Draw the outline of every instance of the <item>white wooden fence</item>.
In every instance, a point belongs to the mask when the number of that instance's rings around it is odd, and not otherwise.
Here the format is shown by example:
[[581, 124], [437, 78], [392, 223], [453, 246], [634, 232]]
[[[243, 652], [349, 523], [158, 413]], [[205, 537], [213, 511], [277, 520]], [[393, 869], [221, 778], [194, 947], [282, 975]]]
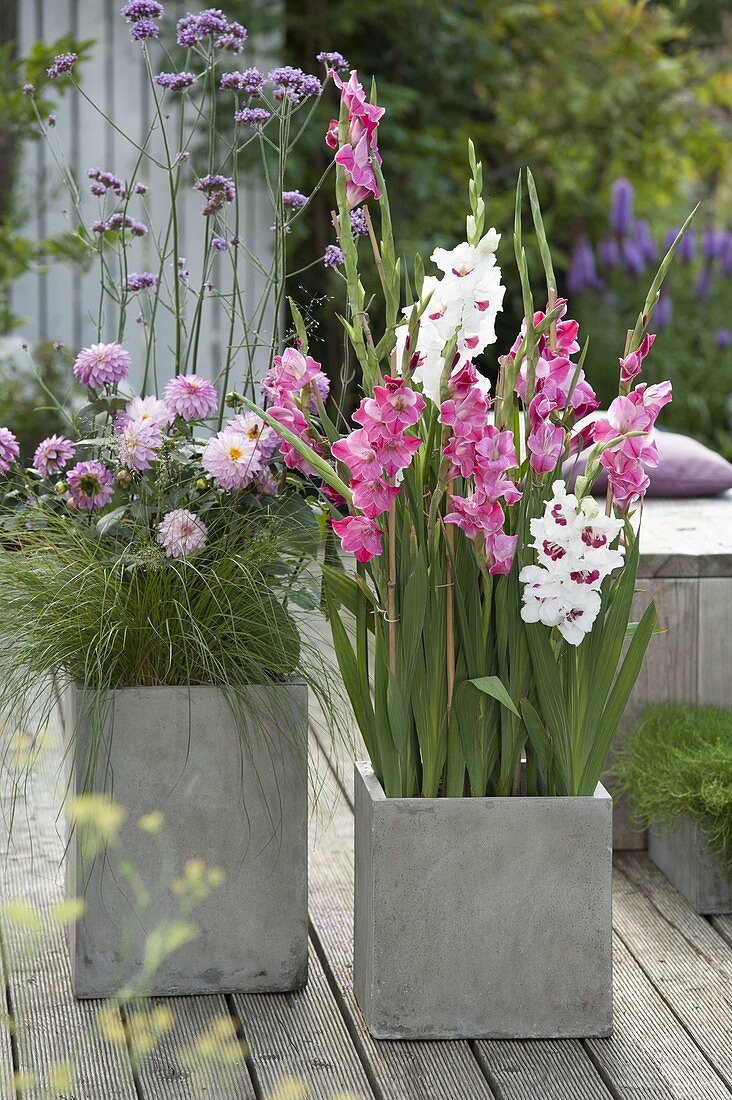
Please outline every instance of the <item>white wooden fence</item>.
[[[84, 91], [123, 132], [116, 132], [73, 88], [60, 100], [53, 140], [58, 141], [82, 193], [82, 210], [87, 226], [97, 217], [97, 202], [89, 192], [85, 169], [98, 166], [128, 179], [138, 154], [125, 136], [140, 144], [148, 130], [154, 106], [139, 45], [130, 42], [128, 26], [120, 15], [122, 0], [18, 0], [19, 50], [22, 55], [38, 40], [50, 42], [69, 32], [80, 39], [96, 39], [90, 56], [79, 69]], [[60, 340], [73, 351], [94, 340], [99, 293], [98, 267], [82, 273], [68, 264], [58, 263], [23, 277], [12, 290], [12, 306], [25, 320], [21, 333], [31, 345], [40, 339]], [[30, 212], [26, 231], [41, 238], [74, 225], [74, 215], [51, 151], [44, 141], [29, 145], [21, 198]], [[254, 253], [270, 264], [272, 208], [260, 184], [255, 180], [239, 195], [241, 235]], [[204, 236], [201, 193], [188, 190], [182, 210], [180, 254], [186, 257], [193, 284], [202, 269]], [[228, 335], [220, 302], [213, 295], [205, 304], [201, 335], [203, 372], [214, 378], [221, 364]], [[132, 207], [129, 212], [152, 224], [165, 225], [168, 209], [168, 193], [162, 173], [157, 173], [157, 185], [145, 196], [146, 216]], [[161, 312], [156, 322], [160, 378], [174, 374], [172, 319]], [[131, 271], [156, 270], [157, 264], [149, 238], [130, 245]], [[245, 302], [254, 303], [261, 292], [262, 279], [240, 253], [239, 279], [244, 289]], [[231, 284], [231, 258], [226, 254], [214, 263], [215, 287], [225, 293]], [[127, 327], [125, 342], [133, 356], [139, 381], [142, 335], [133, 320]], [[247, 55], [233, 61], [243, 67], [267, 61], [247, 43]], [[106, 337], [113, 336], [109, 316]], [[232, 375], [232, 384], [239, 381], [236, 370]], [[268, 57], [274, 43], [267, 42]]]

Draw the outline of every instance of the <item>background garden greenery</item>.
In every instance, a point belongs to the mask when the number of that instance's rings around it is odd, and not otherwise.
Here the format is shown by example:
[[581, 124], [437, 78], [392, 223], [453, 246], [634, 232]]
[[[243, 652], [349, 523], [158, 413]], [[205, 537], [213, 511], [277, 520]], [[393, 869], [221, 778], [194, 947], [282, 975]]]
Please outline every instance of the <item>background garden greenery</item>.
[[[584, 234], [596, 242], [606, 229], [612, 182], [623, 175], [636, 187], [636, 211], [660, 238], [701, 198], [700, 225], [732, 226], [732, 14], [724, 0], [515, 0], [369, 0], [291, 0], [275, 6], [262, 0], [227, 0], [226, 12], [248, 26], [253, 43], [262, 31], [285, 37], [283, 60], [316, 71], [315, 56], [322, 49], [339, 49], [366, 79], [375, 77], [379, 100], [388, 110], [379, 140], [390, 185], [396, 236], [407, 256], [458, 240], [462, 231], [462, 187], [467, 139], [470, 135], [485, 166], [490, 222], [509, 233], [517, 171], [530, 163], [538, 186], [563, 292], [573, 243]], [[672, 378], [678, 394], [674, 426], [730, 452], [727, 395], [732, 389], [732, 349], [716, 347], [705, 309], [693, 295], [692, 273], [682, 271], [677, 281], [674, 324], [660, 337], [655, 354], [659, 372]], [[5, 64], [0, 68], [0, 127], [12, 153], [0, 187], [0, 293], [22, 270], [74, 249], [71, 241], [33, 242], [20, 229], [30, 199], [26, 179], [9, 202], [9, 175], [20, 173], [18, 134], [29, 135], [29, 100], [21, 94], [23, 67]], [[312, 350], [337, 382], [345, 353], [342, 331], [324, 316], [343, 298], [339, 277], [316, 264], [293, 280], [289, 290], [310, 318]], [[574, 307], [592, 340], [588, 364], [604, 398], [611, 395], [628, 323], [624, 297], [588, 295]], [[333, 240], [327, 185], [297, 224], [290, 243], [292, 270], [311, 264]], [[333, 155], [321, 140], [336, 100], [319, 106], [320, 123], [302, 144], [288, 185], [309, 194]], [[522, 311], [515, 290], [499, 323], [499, 347], [514, 336]], [[58, 44], [30, 59], [41, 88], [46, 54], [61, 49]], [[183, 0], [168, 0], [168, 28], [189, 5]], [[0, 308], [0, 335], [15, 321]], [[510, 268], [512, 251], [506, 246], [499, 257]], [[483, 366], [490, 372], [496, 366], [491, 355]], [[722, 287], [723, 308], [732, 285]], [[637, 301], [636, 289], [629, 287], [628, 301]]]

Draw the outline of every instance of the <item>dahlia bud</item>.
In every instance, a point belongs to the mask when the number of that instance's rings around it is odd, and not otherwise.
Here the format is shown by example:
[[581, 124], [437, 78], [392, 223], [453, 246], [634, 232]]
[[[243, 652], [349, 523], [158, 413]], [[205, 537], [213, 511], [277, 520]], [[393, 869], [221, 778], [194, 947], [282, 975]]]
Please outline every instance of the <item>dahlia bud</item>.
[[116, 476], [116, 480], [118, 484], [122, 486], [126, 486], [130, 484], [132, 480], [132, 476], [129, 470], [125, 469], [121, 469]]
[[209, 481], [204, 477], [200, 477], [196, 482], [196, 487], [199, 491], [203, 492], [209, 488]]
[[54, 487], [54, 492], [59, 496], [68, 491], [68, 483], [63, 480], [59, 480]]

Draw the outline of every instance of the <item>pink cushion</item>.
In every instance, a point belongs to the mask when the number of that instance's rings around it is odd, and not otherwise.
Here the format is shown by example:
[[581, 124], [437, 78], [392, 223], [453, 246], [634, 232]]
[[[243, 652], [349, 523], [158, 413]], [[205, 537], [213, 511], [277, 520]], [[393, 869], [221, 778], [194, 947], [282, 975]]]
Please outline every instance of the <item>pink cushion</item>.
[[[716, 496], [732, 488], [732, 464], [696, 440], [681, 434], [665, 431], [656, 431], [654, 439], [660, 455], [658, 467], [646, 470], [651, 483], [647, 492], [647, 497], [678, 498]], [[565, 474], [571, 487], [577, 477], [584, 473], [586, 459], [584, 455], [577, 460], [571, 460], [565, 464]], [[605, 496], [608, 480], [603, 470], [593, 485], [593, 495]]]

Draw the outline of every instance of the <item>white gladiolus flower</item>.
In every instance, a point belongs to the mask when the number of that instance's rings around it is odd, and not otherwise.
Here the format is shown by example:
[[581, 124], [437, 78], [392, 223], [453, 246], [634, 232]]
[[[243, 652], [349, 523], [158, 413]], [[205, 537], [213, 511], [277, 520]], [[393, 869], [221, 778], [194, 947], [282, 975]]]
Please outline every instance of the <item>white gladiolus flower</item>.
[[525, 567], [518, 577], [524, 583], [522, 617], [527, 622], [540, 622], [547, 626], [556, 627], [569, 644], [578, 645], [591, 630], [601, 609], [600, 591], [603, 581], [624, 561], [624, 550], [611, 547], [623, 528], [623, 521], [601, 514], [597, 503], [583, 500], [580, 505], [575, 495], [566, 493], [566, 484], [559, 479], [552, 486], [553, 496], [545, 505], [544, 515], [532, 520], [530, 525], [539, 564]]

